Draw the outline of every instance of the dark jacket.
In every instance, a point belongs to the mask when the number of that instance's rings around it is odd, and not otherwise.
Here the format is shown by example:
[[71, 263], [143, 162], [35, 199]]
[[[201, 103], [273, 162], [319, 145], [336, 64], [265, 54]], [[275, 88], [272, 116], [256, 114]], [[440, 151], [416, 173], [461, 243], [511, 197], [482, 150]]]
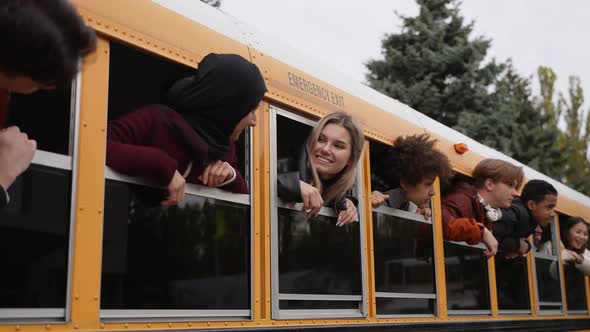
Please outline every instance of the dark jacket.
[[[300, 181], [310, 183], [312, 179], [312, 176], [308, 166], [308, 156], [304, 149], [302, 149], [297, 160], [291, 158], [279, 160], [277, 163], [277, 186], [278, 196], [284, 200], [291, 202], [303, 202], [300, 185]], [[331, 206], [337, 213], [342, 210], [346, 210], [346, 198], [350, 199], [353, 202], [355, 206], [358, 206], [358, 200], [348, 192], [345, 197], [336, 200], [330, 204]], [[330, 183], [322, 182], [325, 187], [330, 186]]]
[[486, 218], [484, 206], [478, 201], [476, 189], [471, 185], [464, 183], [459, 183], [447, 194], [442, 199], [442, 213], [443, 233], [445, 240], [460, 241], [464, 241], [469, 244], [473, 245], [482, 242], [484, 226], [491, 230], [492, 225]]
[[[106, 164], [115, 170], [124, 174], [147, 178], [155, 181], [160, 185], [165, 186], [169, 184], [176, 170], [182, 174], [187, 168], [190, 162], [195, 162], [186, 179], [187, 183], [203, 184], [198, 178], [206, 167], [200, 163], [199, 157], [195, 154], [194, 149], [175, 128], [179, 126], [186, 127], [188, 133], [191, 128], [180, 115], [168, 107], [161, 105], [147, 105], [135, 111], [128, 113], [109, 123], [107, 129], [107, 149]], [[248, 193], [247, 184], [237, 168], [237, 160], [234, 143], [232, 143], [229, 150], [221, 160], [228, 162], [236, 170], [236, 180], [220, 188], [226, 190], [238, 193]], [[169, 126], [170, 120], [177, 126]]]
[[499, 244], [498, 251], [504, 255], [518, 251], [520, 247], [520, 239], [523, 238], [528, 242], [530, 251], [530, 244], [526, 238], [532, 234], [537, 225], [529, 211], [521, 200], [520, 198], [515, 198], [510, 208], [502, 209], [502, 216], [500, 220], [493, 223], [493, 233]]

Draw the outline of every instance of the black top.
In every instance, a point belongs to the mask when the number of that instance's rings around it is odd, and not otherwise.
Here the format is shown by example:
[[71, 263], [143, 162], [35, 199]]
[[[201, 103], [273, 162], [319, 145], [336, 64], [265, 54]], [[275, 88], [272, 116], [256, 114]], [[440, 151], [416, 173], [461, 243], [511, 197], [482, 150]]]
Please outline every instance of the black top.
[[502, 213], [502, 217], [497, 221], [493, 223], [493, 234], [499, 243], [498, 252], [504, 255], [518, 251], [520, 246], [520, 239], [524, 238], [529, 245], [529, 251], [531, 246], [526, 238], [532, 234], [537, 225], [529, 211], [520, 198], [515, 198], [510, 208], [505, 208], [501, 209]]

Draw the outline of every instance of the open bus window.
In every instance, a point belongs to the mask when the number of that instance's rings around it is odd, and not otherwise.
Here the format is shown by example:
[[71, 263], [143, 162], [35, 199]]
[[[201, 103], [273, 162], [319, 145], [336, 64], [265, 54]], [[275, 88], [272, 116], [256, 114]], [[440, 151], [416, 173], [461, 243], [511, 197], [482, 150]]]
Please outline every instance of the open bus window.
[[[477, 245], [469, 245], [464, 242], [445, 241], [444, 247], [445, 261], [445, 268], [448, 312], [452, 315], [473, 314], [491, 314], [487, 258], [483, 253], [485, 246], [481, 243]], [[443, 196], [459, 185], [473, 185], [473, 179], [467, 176], [461, 174], [457, 174], [449, 185], [442, 188]]]
[[[572, 261], [563, 259], [564, 255], [562, 253], [562, 258], [563, 272], [568, 312], [587, 313], [586, 288], [584, 269], [584, 265], [590, 263], [582, 261], [582, 264], [576, 264]], [[585, 245], [581, 251], [574, 248], [575, 244], [575, 240], [572, 235], [576, 231], [567, 226], [574, 225], [572, 217], [566, 214], [558, 213], [559, 220], [562, 250], [572, 250], [579, 255], [584, 256], [588, 250]], [[584, 222], [584, 227], [588, 227]]]
[[496, 281], [497, 287], [498, 307], [501, 314], [506, 314], [526, 312], [530, 313], [530, 301], [529, 290], [527, 257], [518, 257], [511, 259], [501, 259], [497, 258], [495, 261]]
[[73, 122], [72, 111], [72, 92], [70, 86], [54, 90], [41, 90], [33, 94], [28, 95], [16, 94], [11, 94], [9, 104], [9, 109], [8, 126], [15, 125], [31, 139], [36, 140], [38, 149], [49, 152], [65, 155], [71, 155], [71, 149], [73, 149], [73, 142], [70, 138], [71, 134], [71, 126]]
[[534, 261], [534, 273], [537, 296], [537, 306], [541, 313], [561, 313], [563, 310], [563, 306], [560, 272], [561, 264], [559, 264], [558, 249], [559, 241], [557, 237], [557, 227], [555, 218], [544, 228], [539, 246], [533, 251]]
[[[433, 229], [431, 219], [427, 219], [423, 216], [415, 213], [416, 205], [405, 203], [403, 207], [395, 203], [396, 209], [387, 203], [373, 209], [373, 229], [375, 276], [375, 286], [377, 301], [377, 314], [381, 316], [394, 315], [436, 315], [436, 297], [433, 234]], [[388, 152], [388, 146], [371, 140], [370, 145], [371, 171], [371, 189], [394, 196], [400, 194], [399, 184], [385, 176], [382, 168], [384, 155]]]
[[[162, 207], [161, 202], [165, 199], [166, 191], [148, 180], [128, 177], [108, 169], [106, 177], [101, 298], [101, 318], [110, 318], [123, 316], [148, 318], [167, 317], [204, 317], [215, 316], [250, 317], [250, 259], [251, 219], [250, 196], [246, 194], [235, 194], [217, 189], [187, 184], [185, 200], [177, 206]], [[121, 44], [111, 42], [109, 83], [109, 120], [147, 104], [160, 103], [165, 89], [176, 80], [192, 73], [193, 69]], [[236, 144], [241, 162], [240, 171], [248, 179], [250, 152], [247, 135], [242, 135], [241, 141]]]
[[29, 95], [12, 94], [10, 99], [7, 125], [16, 125], [31, 138], [37, 141], [38, 149], [32, 164], [24, 173], [20, 175], [8, 190], [11, 203], [0, 212], [1, 253], [0, 258], [4, 264], [3, 272], [0, 278], [0, 309], [15, 309], [6, 318], [30, 318], [63, 319], [65, 315], [68, 279], [68, 267], [71, 209], [74, 132], [75, 109], [74, 82], [71, 86], [54, 90], [42, 91]]
[[[277, 198], [275, 189], [273, 193], [275, 205], [271, 207], [272, 233], [272, 242], [273, 318], [284, 318], [328, 316], [343, 316], [358, 317], [362, 315], [363, 291], [362, 281], [363, 277], [361, 257], [361, 223], [357, 222], [341, 227], [336, 227], [337, 216], [331, 208], [324, 207], [316, 217], [308, 219], [305, 212], [301, 212], [301, 204], [296, 205]], [[309, 134], [314, 123], [308, 119], [271, 107], [276, 126], [271, 129], [276, 151], [272, 151], [275, 171], [279, 173], [285, 172], [298, 162]], [[277, 181], [275, 173], [270, 181]], [[330, 309], [329, 313], [320, 309]], [[354, 190], [361, 189], [357, 185]]]

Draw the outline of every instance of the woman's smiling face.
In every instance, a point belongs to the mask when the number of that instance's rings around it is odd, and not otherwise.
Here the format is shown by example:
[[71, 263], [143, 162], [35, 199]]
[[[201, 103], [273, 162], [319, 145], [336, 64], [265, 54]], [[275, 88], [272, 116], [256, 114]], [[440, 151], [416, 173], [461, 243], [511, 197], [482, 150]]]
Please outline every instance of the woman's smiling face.
[[310, 159], [317, 171], [319, 178], [323, 180], [329, 180], [342, 171], [346, 167], [350, 160], [352, 148], [351, 143], [351, 136], [347, 129], [337, 124], [330, 123], [325, 125], [320, 134], [312, 149]]
[[588, 226], [583, 222], [579, 222], [572, 227], [567, 231], [569, 232], [568, 237], [569, 243], [567, 244], [569, 248], [576, 250], [580, 250], [581, 248], [585, 247], [588, 240]]

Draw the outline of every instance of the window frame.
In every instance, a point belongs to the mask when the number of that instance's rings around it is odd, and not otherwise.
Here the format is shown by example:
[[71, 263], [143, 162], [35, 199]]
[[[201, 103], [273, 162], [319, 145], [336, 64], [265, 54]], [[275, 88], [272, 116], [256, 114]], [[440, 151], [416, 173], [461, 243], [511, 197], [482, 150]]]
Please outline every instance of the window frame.
[[[269, 105], [270, 121], [270, 193], [271, 269], [271, 315], [272, 319], [331, 318], [363, 318], [367, 316], [368, 310], [368, 302], [366, 280], [366, 258], [363, 251], [366, 245], [364, 224], [366, 219], [363, 206], [363, 200], [359, 199], [357, 210], [359, 214], [359, 250], [361, 269], [361, 295], [288, 294], [279, 292], [279, 281], [278, 214], [279, 208], [301, 211], [302, 203], [288, 204], [278, 197], [277, 184], [277, 117], [282, 116], [294, 121], [313, 127], [318, 122], [271, 104]], [[317, 300], [351, 302], [359, 302], [359, 309], [280, 309], [279, 302], [283, 300], [305, 300], [312, 301]], [[356, 197], [362, 197], [362, 166], [360, 161], [357, 168], [355, 191]], [[332, 208], [322, 207], [318, 215], [329, 217], [336, 217]]]
[[[557, 216], [550, 222], [551, 232], [551, 239], [555, 255], [548, 255], [543, 253], [539, 253], [535, 251], [532, 252], [533, 282], [536, 302], [534, 304], [538, 315], [564, 315], [564, 290], [562, 286], [563, 267], [559, 256], [559, 243], [557, 237]], [[538, 288], [539, 284], [537, 276], [537, 265], [536, 260], [537, 258], [553, 262], [557, 262], [560, 288], [560, 302], [546, 302], [540, 300]], [[551, 307], [553, 309], [542, 309], [542, 306]]]
[[[456, 310], [448, 309], [447, 312], [449, 316], [466, 316], [481, 315], [492, 316], [491, 297], [491, 282], [488, 277], [488, 297], [490, 308], [489, 310], [478, 310], [480, 309], [472, 310], [464, 309]], [[479, 243], [474, 245], [470, 245], [463, 241], [458, 241], [444, 240], [444, 242], [465, 247], [472, 248], [481, 249], [483, 257], [483, 251], [487, 249], [487, 248], [483, 243]], [[486, 275], [489, 275], [490, 271], [489, 260], [486, 259]], [[448, 291], [449, 291], [447, 286], [447, 300], [448, 298]], [[445, 277], [445, 282], [449, 282], [448, 281]], [[446, 253], [444, 258], [446, 259]], [[446, 269], [445, 272], [446, 275]]]
[[70, 118], [68, 155], [60, 154], [43, 150], [37, 150], [31, 162], [31, 165], [45, 166], [50, 168], [63, 170], [71, 172], [71, 191], [70, 196], [69, 233], [67, 247], [66, 288], [64, 308], [0, 308], [0, 320], [8, 319], [13, 320], [37, 321], [41, 320], [58, 321], [63, 321], [67, 322], [71, 321], [71, 315], [72, 301], [71, 301], [73, 273], [75, 219], [76, 209], [75, 205], [78, 188], [78, 169], [79, 141], [81, 101], [81, 85], [82, 75], [80, 70], [72, 80], [71, 85], [70, 106]]
[[[423, 216], [403, 210], [389, 207], [384, 205], [374, 208], [371, 205], [371, 222], [373, 222], [373, 213], [377, 213], [399, 218], [405, 222], [417, 222], [431, 225], [432, 233], [433, 257], [433, 271], [434, 293], [410, 293], [388, 292], [383, 292], [375, 291], [375, 299], [383, 298], [384, 299], [417, 299], [434, 300], [434, 312], [431, 314], [381, 314], [377, 313], [377, 303], [375, 308], [376, 318], [418, 318], [425, 317], [430, 318], [437, 317], [441, 314], [438, 305], [438, 298], [439, 287], [436, 276], [438, 275], [436, 260], [436, 250], [435, 246], [436, 232], [433, 221], [434, 217], [434, 205], [431, 200], [430, 207], [432, 214], [430, 219], [426, 220]], [[384, 143], [369, 141], [369, 146], [372, 144], [382, 144]], [[372, 241], [375, 241], [374, 234]], [[373, 278], [375, 279], [375, 275], [373, 272]], [[377, 283], [374, 279], [372, 283]], [[371, 164], [374, 161], [370, 160]], [[371, 159], [369, 154], [368, 158]]]

